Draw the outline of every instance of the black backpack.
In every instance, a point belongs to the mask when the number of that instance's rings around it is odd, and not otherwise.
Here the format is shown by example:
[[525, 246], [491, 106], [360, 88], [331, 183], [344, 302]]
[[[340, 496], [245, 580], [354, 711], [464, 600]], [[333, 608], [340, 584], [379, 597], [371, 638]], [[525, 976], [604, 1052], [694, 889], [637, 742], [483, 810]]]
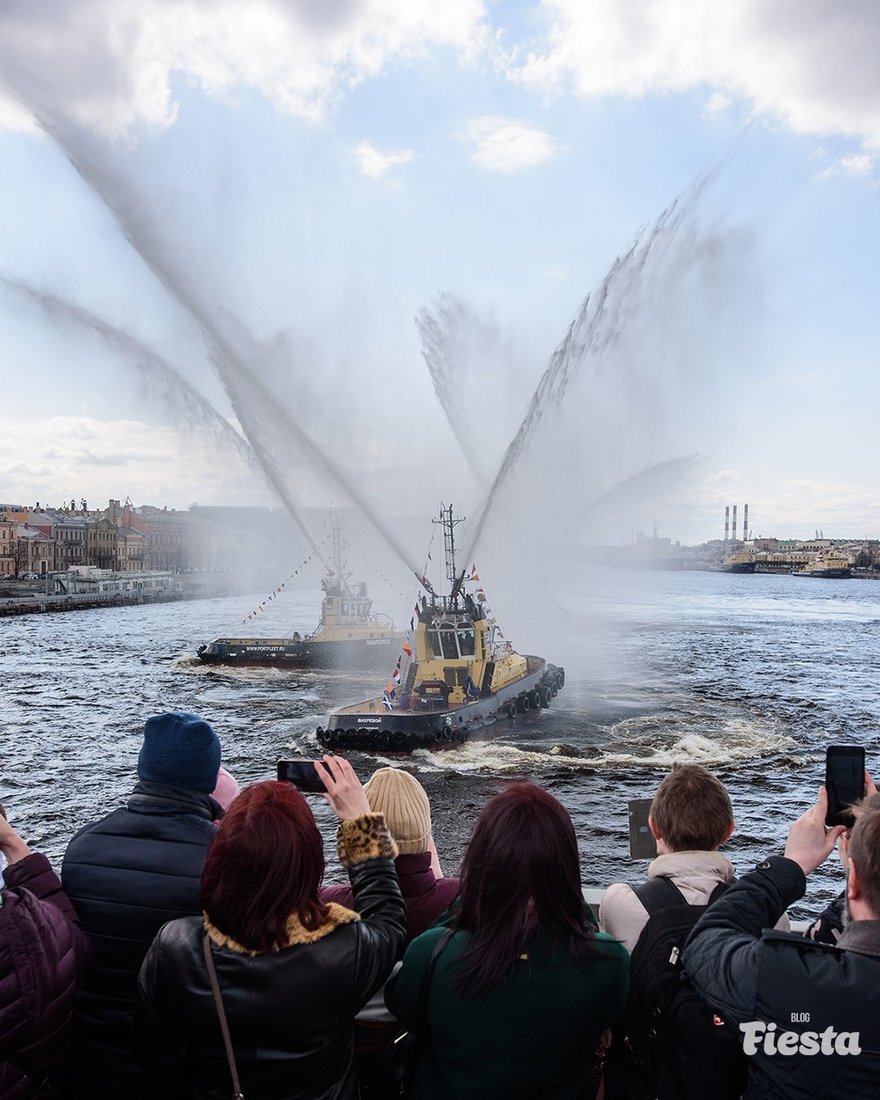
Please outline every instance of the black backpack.
[[605, 1100], [737, 1100], [745, 1090], [747, 1065], [738, 1033], [703, 1001], [682, 971], [681, 954], [689, 934], [704, 911], [728, 886], [720, 882], [705, 905], [690, 905], [670, 879], [658, 876], [633, 890], [650, 916], [631, 955], [630, 996], [625, 1015], [614, 1029], [605, 1072]]

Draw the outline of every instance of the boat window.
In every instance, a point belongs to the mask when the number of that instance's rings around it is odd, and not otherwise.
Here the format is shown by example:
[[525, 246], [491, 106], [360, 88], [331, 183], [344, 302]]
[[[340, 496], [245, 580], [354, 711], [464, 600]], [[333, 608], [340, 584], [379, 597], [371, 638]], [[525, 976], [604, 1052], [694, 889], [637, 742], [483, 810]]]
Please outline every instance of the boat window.
[[442, 649], [442, 656], [446, 659], [457, 659], [459, 655], [458, 651], [455, 628], [450, 624], [442, 624], [440, 631], [440, 637]]
[[439, 658], [443, 656], [440, 638], [439, 628], [431, 627], [427, 633], [433, 656]]
[[458, 642], [461, 656], [466, 657], [473, 656], [475, 652], [475, 633], [473, 629], [459, 629], [458, 634]]

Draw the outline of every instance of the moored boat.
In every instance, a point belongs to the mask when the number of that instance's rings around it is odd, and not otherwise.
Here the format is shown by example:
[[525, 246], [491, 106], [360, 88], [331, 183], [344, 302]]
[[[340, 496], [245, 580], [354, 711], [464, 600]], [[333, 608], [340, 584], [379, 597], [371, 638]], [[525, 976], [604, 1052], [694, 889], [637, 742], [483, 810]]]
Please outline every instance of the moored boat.
[[392, 664], [403, 638], [387, 615], [374, 612], [366, 583], [349, 584], [343, 558], [341, 521], [335, 515], [332, 532], [333, 544], [331, 560], [321, 583], [323, 594], [320, 623], [313, 633], [302, 635], [297, 631], [285, 638], [245, 637], [216, 639], [199, 647], [196, 655], [204, 663], [262, 667], [347, 669], [368, 671], [386, 669]]
[[519, 654], [503, 636], [488, 612], [480, 589], [473, 595], [463, 590], [463, 577], [455, 572], [454, 526], [459, 522], [450, 508], [441, 507], [439, 523], [443, 524], [447, 577], [453, 585], [449, 596], [438, 596], [424, 580], [427, 594], [418, 603], [411, 646], [408, 641], [382, 695], [333, 710], [325, 726], [317, 728], [318, 743], [332, 749], [364, 748], [406, 752], [421, 747], [448, 747], [466, 742], [472, 733], [498, 721], [547, 707], [566, 681], [564, 669], [538, 656]]
[[806, 563], [801, 569], [793, 571], [792, 575], [799, 577], [828, 578], [847, 578], [851, 576], [851, 567], [847, 558], [839, 555], [826, 555], [819, 556], [813, 560]]

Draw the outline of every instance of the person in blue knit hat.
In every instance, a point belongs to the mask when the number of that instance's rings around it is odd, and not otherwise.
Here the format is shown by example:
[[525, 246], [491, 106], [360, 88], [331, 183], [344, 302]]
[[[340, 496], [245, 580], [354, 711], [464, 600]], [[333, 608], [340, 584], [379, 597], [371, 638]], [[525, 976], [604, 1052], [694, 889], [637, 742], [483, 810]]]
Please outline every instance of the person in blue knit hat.
[[137, 760], [137, 783], [126, 804], [80, 830], [69, 843], [62, 865], [62, 884], [95, 948], [94, 965], [80, 986], [75, 1003], [70, 1061], [63, 1086], [64, 1096], [134, 1100], [177, 1100], [191, 1093], [149, 1081], [133, 1053], [131, 1038], [138, 972], [157, 931], [169, 920], [200, 913], [199, 882], [207, 850], [223, 808], [213, 797], [221, 764], [221, 742], [207, 719], [184, 711], [151, 716], [145, 723], [143, 743]]

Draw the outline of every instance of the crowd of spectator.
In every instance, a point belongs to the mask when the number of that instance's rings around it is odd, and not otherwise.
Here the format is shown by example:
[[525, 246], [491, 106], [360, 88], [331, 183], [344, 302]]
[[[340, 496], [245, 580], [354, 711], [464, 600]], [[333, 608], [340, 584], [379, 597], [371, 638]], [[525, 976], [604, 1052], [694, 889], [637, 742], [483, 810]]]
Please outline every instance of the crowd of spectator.
[[[59, 879], [43, 854], [31, 851], [0, 810], [0, 1097], [12, 1100], [129, 1100], [246, 1097], [250, 1100], [594, 1100], [710, 1100], [877, 1097], [880, 1093], [880, 803], [870, 776], [848, 825], [826, 826], [826, 791], [790, 828], [783, 854], [771, 855], [739, 878], [721, 848], [735, 830], [733, 808], [723, 783], [700, 766], [678, 765], [659, 783], [648, 822], [658, 850], [641, 885], [615, 883], [606, 888], [595, 925], [583, 897], [577, 839], [570, 815], [552, 794], [533, 782], [511, 782], [485, 803], [474, 827], [457, 877], [444, 876], [432, 831], [430, 801], [418, 780], [403, 768], [381, 767], [363, 786], [346, 758], [327, 756], [314, 764], [328, 805], [338, 819], [336, 854], [349, 884], [324, 886], [324, 844], [309, 802], [290, 782], [264, 781], [240, 788], [221, 764], [221, 742], [208, 721], [196, 715], [170, 712], [147, 720], [134, 789], [126, 803], [77, 832], [66, 849]], [[806, 879], [837, 846], [847, 880], [841, 894], [803, 933], [790, 930], [787, 911], [806, 893]]]

